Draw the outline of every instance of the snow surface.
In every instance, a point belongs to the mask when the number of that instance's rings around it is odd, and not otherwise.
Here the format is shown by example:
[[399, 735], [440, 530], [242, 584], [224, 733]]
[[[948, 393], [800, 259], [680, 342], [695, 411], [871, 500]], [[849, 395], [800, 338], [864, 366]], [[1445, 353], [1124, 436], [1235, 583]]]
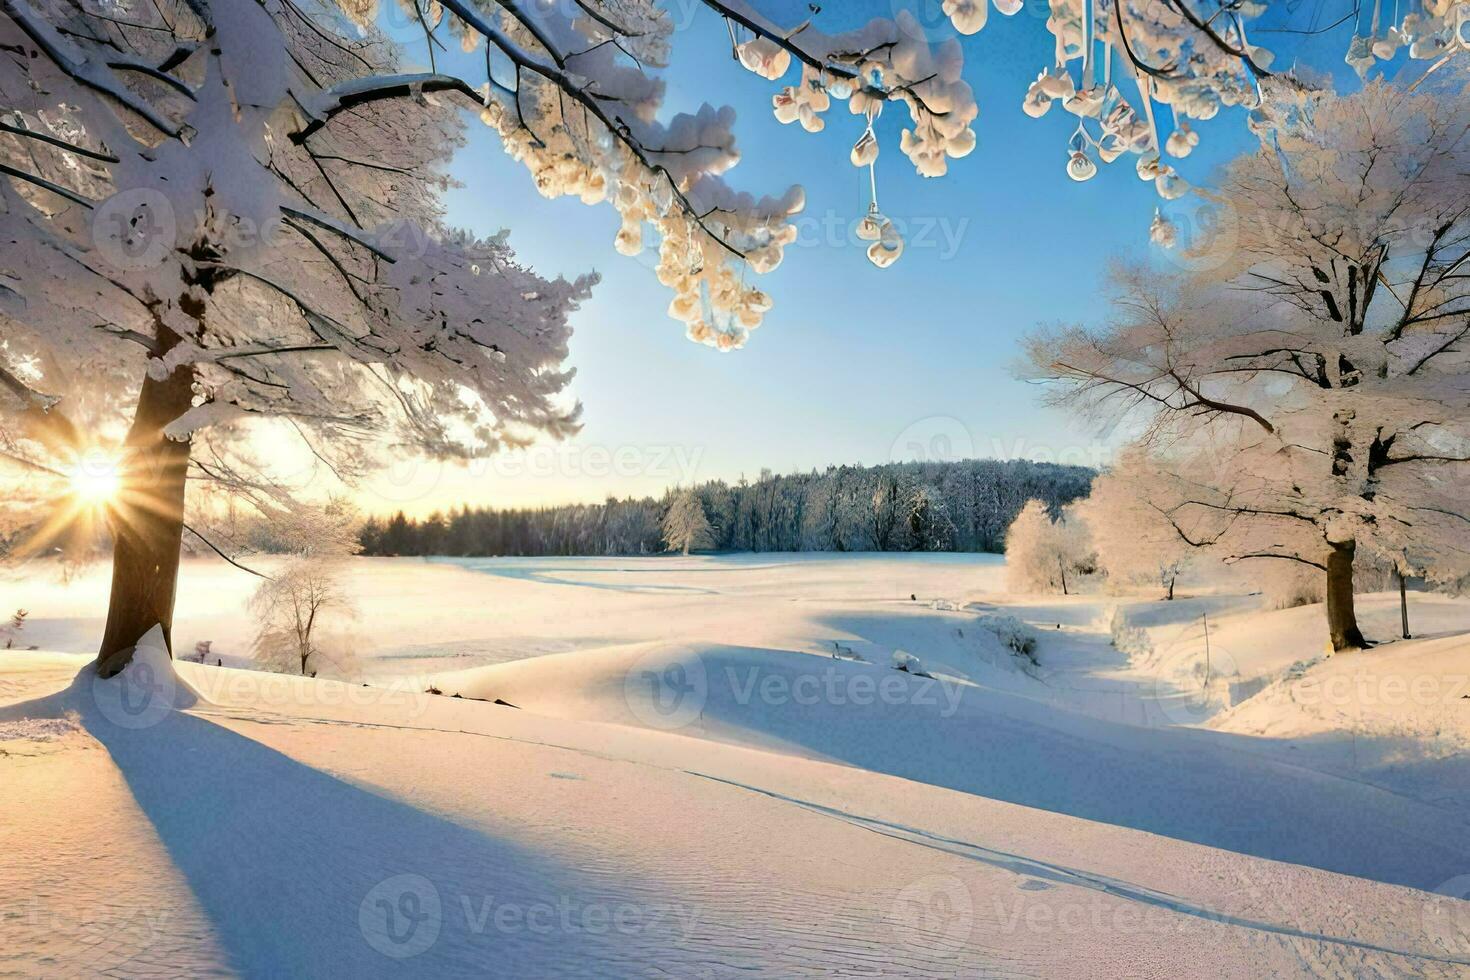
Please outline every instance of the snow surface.
[[[167, 661], [153, 643], [114, 681], [90, 673], [105, 569], [61, 587], [38, 565], [0, 581], [4, 599], [32, 610], [22, 637], [44, 651], [0, 651], [0, 974], [695, 976], [838, 974], [864, 976], [1463, 976], [1470, 971], [1470, 771], [1470, 603], [1411, 594], [1411, 614], [1426, 637], [1325, 659], [1319, 607], [1260, 613], [1258, 597], [1203, 595], [1165, 603], [1106, 596], [1008, 596], [1003, 563], [980, 555], [759, 556], [676, 558], [351, 562], [369, 685]], [[180, 588], [179, 649], [209, 638], [227, 664], [242, 664], [250, 626], [239, 607], [255, 581], [216, 562], [189, 562]], [[1017, 656], [976, 621], [1011, 614], [1037, 631], [1036, 665]], [[1367, 634], [1388, 641], [1397, 627], [1396, 596], [1361, 596]], [[1209, 614], [1213, 677], [1205, 686], [1193, 637]], [[891, 669], [897, 650], [919, 657], [932, 679]], [[1132, 625], [1130, 651], [1110, 643], [1117, 617]], [[835, 659], [839, 643], [865, 659]]]

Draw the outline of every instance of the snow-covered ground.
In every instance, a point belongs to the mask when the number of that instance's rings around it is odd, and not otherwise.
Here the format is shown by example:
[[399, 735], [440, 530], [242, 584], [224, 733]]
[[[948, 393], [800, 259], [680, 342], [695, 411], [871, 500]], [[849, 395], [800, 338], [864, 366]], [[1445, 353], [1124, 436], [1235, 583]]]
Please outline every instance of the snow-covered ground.
[[[736, 976], [816, 973], [867, 976], [1464, 976], [1470, 968], [1470, 602], [1410, 594], [1415, 640], [1324, 658], [1320, 607], [1261, 612], [1258, 597], [1209, 594], [1160, 603], [1135, 597], [1007, 595], [1001, 561], [981, 555], [761, 555], [691, 558], [420, 561], [357, 558], [350, 565], [364, 675], [349, 682], [289, 678], [242, 669], [252, 627], [241, 605], [256, 581], [218, 562], [188, 562], [180, 589], [177, 647], [209, 639], [224, 668], [144, 658], [116, 683], [96, 685], [83, 666], [101, 628], [106, 569], [61, 585], [44, 565], [0, 579], [0, 604], [31, 610], [20, 641], [41, 651], [0, 651], [0, 974]], [[1360, 596], [1365, 633], [1384, 642], [1397, 636], [1397, 596]], [[1035, 631], [1034, 661], [1009, 651], [981, 620], [1013, 614]], [[927, 677], [891, 669], [898, 651], [917, 658]]]

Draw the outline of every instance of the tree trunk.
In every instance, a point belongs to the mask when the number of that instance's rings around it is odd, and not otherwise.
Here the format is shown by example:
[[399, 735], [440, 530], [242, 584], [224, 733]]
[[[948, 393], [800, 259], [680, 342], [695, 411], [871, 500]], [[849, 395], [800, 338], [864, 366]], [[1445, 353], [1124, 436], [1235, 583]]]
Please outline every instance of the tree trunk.
[[1330, 638], [1333, 651], [1365, 648], [1367, 644], [1357, 625], [1354, 606], [1353, 569], [1355, 542], [1349, 541], [1341, 543], [1329, 543], [1330, 549], [1327, 562], [1326, 606]]
[[1175, 580], [1176, 577], [1171, 575], [1168, 580], [1167, 585], [1167, 589], [1166, 600], [1171, 601], [1174, 599]]
[[1063, 559], [1059, 558], [1058, 561], [1062, 587], [1064, 596], [1069, 594], [1066, 577], [1065, 563]]
[[100, 676], [109, 677], [122, 670], [132, 658], [134, 646], [152, 626], [160, 625], [171, 656], [172, 642], [171, 628], [182, 537], [185, 482], [191, 444], [166, 438], [162, 429], [191, 408], [193, 370], [180, 368], [162, 382], [145, 376], [134, 420], [125, 443], [126, 454], [121, 490], [113, 506], [113, 573], [108, 617], [97, 661]]
[[1400, 572], [1398, 577], [1401, 611], [1402, 639], [1406, 640], [1411, 639], [1407, 607], [1406, 588], [1405, 576]]

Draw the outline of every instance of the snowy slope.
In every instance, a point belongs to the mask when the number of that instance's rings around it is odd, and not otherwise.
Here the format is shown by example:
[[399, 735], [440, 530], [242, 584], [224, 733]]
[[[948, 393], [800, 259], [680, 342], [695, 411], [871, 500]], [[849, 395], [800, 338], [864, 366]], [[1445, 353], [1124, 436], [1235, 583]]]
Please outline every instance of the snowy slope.
[[[744, 556], [725, 558], [438, 563], [362, 560], [351, 571], [372, 653], [365, 685], [153, 660], [128, 669], [122, 693], [93, 685], [84, 656], [0, 651], [0, 780], [17, 816], [0, 823], [0, 974], [486, 975], [689, 976], [773, 975], [1458, 976], [1470, 971], [1470, 854], [1464, 708], [1452, 680], [1470, 661], [1470, 604], [1412, 598], [1428, 638], [1314, 662], [1314, 609], [1261, 613], [1251, 597], [1215, 596], [1164, 603], [1106, 597], [1007, 596], [999, 562], [967, 556]], [[25, 635], [80, 654], [89, 646], [91, 579], [69, 591], [37, 579], [6, 582], [6, 595], [34, 609]], [[228, 650], [249, 635], [238, 606], [253, 582], [205, 562], [187, 565], [184, 589], [213, 615], [180, 617]], [[1226, 680], [1200, 694], [1187, 640], [1197, 614], [1209, 614]], [[1012, 612], [1037, 630], [1036, 664], [1014, 657], [977, 619]], [[1118, 605], [1149, 644], [1141, 654], [1113, 647], [1109, 627]], [[1395, 698], [1396, 684], [1441, 677], [1436, 700]], [[892, 670], [895, 650], [917, 656], [932, 679]], [[1373, 695], [1349, 703], [1333, 692], [1367, 674]], [[1369, 633], [1388, 609], [1390, 596], [1367, 598]]]
[[[6, 781], [39, 802], [52, 772], [88, 803], [136, 801], [110, 817], [125, 833], [103, 845], [74, 837], [63, 864], [50, 870], [55, 907], [92, 908], [99, 894], [160, 913], [160, 938], [146, 953], [111, 941], [38, 960], [23, 918], [6, 968], [131, 972], [158, 961], [257, 975], [563, 975], [608, 976], [851, 973], [859, 975], [1056, 975], [1083, 962], [1097, 976], [1240, 976], [1311, 971], [1453, 976], [1470, 957], [1435, 925], [1435, 900], [1421, 892], [1248, 857], [856, 770], [659, 732], [577, 722], [455, 699], [374, 704], [352, 703], [333, 681], [296, 681], [273, 700], [248, 678], [212, 687], [200, 676], [219, 669], [180, 667], [184, 679], [232, 697], [166, 711], [143, 728], [122, 727], [92, 698], [86, 674], [61, 697], [7, 710], [7, 716], [75, 711], [81, 729], [48, 751], [47, 763], [11, 769]], [[39, 658], [31, 695], [56, 688], [55, 660]], [[34, 869], [6, 860], [5, 894], [15, 895]]]

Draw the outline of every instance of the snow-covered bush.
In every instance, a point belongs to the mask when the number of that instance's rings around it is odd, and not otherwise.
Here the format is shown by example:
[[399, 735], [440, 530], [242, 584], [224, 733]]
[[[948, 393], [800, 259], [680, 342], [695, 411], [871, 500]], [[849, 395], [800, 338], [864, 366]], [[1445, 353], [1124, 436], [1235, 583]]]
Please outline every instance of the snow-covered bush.
[[892, 656], [892, 667], [897, 670], [918, 676], [925, 677], [931, 676], [923, 668], [921, 661], [913, 655], [901, 650], [895, 650]]
[[1094, 563], [1085, 525], [1068, 509], [1054, 521], [1041, 501], [1032, 499], [1025, 505], [1007, 533], [1005, 550], [1009, 585], [1014, 592], [1059, 592], [1069, 594], [1072, 586]]
[[1141, 447], [1135, 447], [1121, 454], [1115, 463], [1094, 479], [1089, 495], [1075, 505], [1097, 550], [1098, 562], [1116, 591], [1124, 591], [1131, 586], [1157, 585], [1165, 599], [1173, 600], [1177, 579], [1201, 558], [1200, 551], [1189, 544], [1168, 517], [1179, 501], [1171, 492], [1172, 483]]
[[1006, 614], [989, 614], [978, 618], [977, 625], [991, 632], [1000, 640], [1002, 644], [1016, 653], [1027, 657], [1033, 660], [1039, 637], [1035, 630], [1014, 616]]
[[1114, 607], [1108, 616], [1108, 627], [1112, 646], [1129, 657], [1130, 661], [1146, 661], [1154, 655], [1154, 649], [1151, 639], [1145, 630], [1130, 623], [1123, 607]]

